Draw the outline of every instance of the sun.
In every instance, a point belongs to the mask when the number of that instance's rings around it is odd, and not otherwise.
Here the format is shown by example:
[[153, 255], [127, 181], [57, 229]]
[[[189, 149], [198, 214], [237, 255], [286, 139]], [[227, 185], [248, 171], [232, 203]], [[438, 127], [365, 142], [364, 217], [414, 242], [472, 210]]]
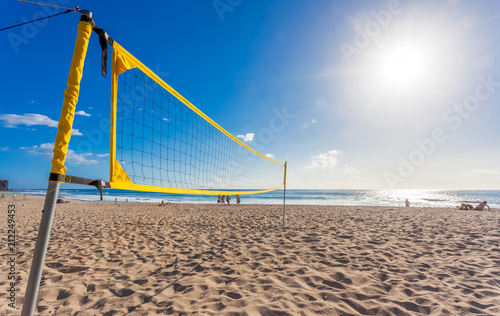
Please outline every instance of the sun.
[[387, 85], [397, 88], [398, 87], [406, 87], [419, 85], [426, 81], [431, 71], [430, 62], [431, 60], [424, 50], [417, 46], [412, 46], [406, 45], [402, 47], [397, 47], [391, 50], [386, 51], [386, 53], [380, 56], [378, 76], [381, 83]]
[[[403, 123], [411, 122], [419, 128], [428, 127], [441, 117], [450, 105], [449, 97], [454, 93], [461, 91], [464, 78], [459, 74], [467, 74], [469, 69], [474, 70], [474, 64], [469, 62], [477, 53], [469, 53], [469, 34], [466, 38], [462, 31], [456, 27], [455, 21], [431, 18], [435, 13], [429, 12], [430, 18], [415, 20], [411, 17], [412, 13], [406, 17], [392, 21], [382, 32], [376, 36], [350, 60], [345, 60], [343, 64], [345, 68], [342, 74], [343, 84], [346, 100], [369, 120], [378, 123], [402, 119]], [[425, 117], [427, 121], [419, 121], [419, 125], [413, 123]], [[464, 80], [473, 80], [472, 77]]]

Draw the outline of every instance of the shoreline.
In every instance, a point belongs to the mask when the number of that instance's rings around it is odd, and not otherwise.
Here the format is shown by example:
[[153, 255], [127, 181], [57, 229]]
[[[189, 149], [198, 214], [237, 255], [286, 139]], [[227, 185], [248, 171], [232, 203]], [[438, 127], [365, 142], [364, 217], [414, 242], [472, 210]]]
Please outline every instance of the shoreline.
[[[456, 206], [411, 206], [407, 207], [402, 205], [400, 206], [376, 205], [339, 204], [294, 204], [286, 202], [286, 207], [290, 206], [299, 207], [313, 207], [317, 206], [322, 207], [348, 207], [352, 208], [356, 207], [369, 208], [388, 208], [415, 209], [413, 210], [434, 208], [439, 209], [456, 209]], [[125, 199], [119, 199], [117, 203], [119, 205], [129, 205], [143, 204], [147, 206], [159, 205], [156, 203], [161, 203], [161, 198], [157, 201], [134, 201], [125, 202]], [[65, 201], [81, 203], [94, 203], [98, 205], [105, 204], [115, 204], [113, 200], [107, 201], [93, 201], [73, 199], [64, 197], [57, 198]], [[202, 203], [195, 201], [189, 201], [185, 202], [169, 202], [173, 204], [207, 206], [228, 206], [227, 204], [220, 205], [215, 202]], [[283, 204], [246, 203], [236, 204], [235, 201], [230, 204], [230, 206], [253, 206], [257, 207], [278, 206], [283, 206]], [[28, 197], [39, 199], [44, 199], [45, 196], [25, 194]], [[490, 207], [490, 211], [500, 211], [500, 208]], [[0, 201], [14, 201], [10, 198], [8, 198], [6, 193], [6, 199]], [[22, 195], [17, 197], [17, 201], [23, 201]], [[489, 211], [485, 209], [486, 210], [468, 210], [471, 211], [476, 211], [478, 212]], [[8, 196], [12, 197], [13, 193], [8, 192]], [[165, 203], [170, 200], [164, 199]], [[14, 193], [19, 195], [21, 193]]]
[[[402, 315], [454, 315], [476, 313], [487, 315], [500, 314], [500, 212], [466, 211], [443, 208], [286, 205], [286, 227], [282, 227], [282, 205], [244, 205], [177, 204], [161, 207], [151, 203], [120, 204], [71, 201], [57, 206], [40, 289], [37, 312], [43, 315], [57, 313], [90, 315], [108, 313], [142, 315], [161, 313], [169, 314], [236, 315], [330, 315], [353, 314]], [[22, 304], [43, 205], [43, 196], [16, 201], [17, 263], [18, 279], [16, 296], [18, 311]], [[16, 314], [3, 305], [0, 314]], [[7, 293], [1, 292], [0, 300], [5, 300]]]

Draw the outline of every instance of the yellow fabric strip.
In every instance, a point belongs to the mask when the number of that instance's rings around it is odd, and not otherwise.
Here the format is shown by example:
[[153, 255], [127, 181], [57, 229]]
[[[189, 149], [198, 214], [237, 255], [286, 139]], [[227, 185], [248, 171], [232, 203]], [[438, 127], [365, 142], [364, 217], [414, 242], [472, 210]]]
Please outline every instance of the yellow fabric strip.
[[113, 178], [109, 178], [116, 183], [120, 183], [123, 185], [129, 185], [133, 184], [133, 183], [128, 176], [119, 163], [115, 160], [114, 165], [113, 163], [113, 168], [112, 173], [113, 171]]
[[116, 69], [117, 65], [117, 61], [116, 50], [114, 47], [116, 42], [113, 42], [112, 65], [112, 78], [111, 101], [111, 106], [110, 129], [110, 174], [109, 179], [111, 180], [115, 179], [114, 173], [116, 169], [119, 165], [116, 159], [116, 126], [117, 104], [117, 90], [118, 74]]
[[128, 190], [141, 191], [153, 192], [166, 193], [183, 194], [200, 195], [244, 195], [262, 193], [273, 191], [279, 189], [284, 187], [282, 186], [270, 189], [263, 190], [247, 191], [223, 191], [207, 190], [189, 189], [173, 188], [142, 185], [117, 181], [110, 181], [110, 187], [114, 189]]
[[134, 184], [120, 165], [117, 160], [113, 164], [114, 168], [112, 171], [113, 176], [109, 182], [111, 188], [116, 189], [140, 191], [181, 194], [208, 195], [245, 195], [250, 194], [263, 193], [273, 191], [284, 187], [284, 185], [276, 188], [262, 190], [246, 191], [222, 191], [210, 190], [188, 189], [162, 187], [143, 185]]
[[70, 139], [75, 112], [77, 102], [78, 102], [80, 83], [83, 73], [83, 68], [89, 40], [92, 30], [92, 26], [87, 22], [81, 21], [78, 26], [78, 33], [73, 56], [68, 77], [67, 88], [64, 94], [64, 99], [55, 142], [53, 150], [54, 154], [52, 160], [51, 173], [65, 174], [67, 169], [64, 165]]
[[285, 162], [284, 167], [284, 180], [283, 184], [285, 187], [286, 183], [287, 167], [287, 162]]
[[250, 151], [263, 158], [276, 163], [283, 164], [285, 163], [268, 158], [248, 146], [235, 137], [211, 119], [176, 91], [166, 83], [136, 58], [122, 47], [115, 41], [113, 44], [113, 53], [116, 58], [113, 58], [113, 77], [115, 74], [115, 70], [118, 75], [129, 69], [138, 68], [165, 89], [196, 113], [202, 117], [208, 122], [237, 143]]

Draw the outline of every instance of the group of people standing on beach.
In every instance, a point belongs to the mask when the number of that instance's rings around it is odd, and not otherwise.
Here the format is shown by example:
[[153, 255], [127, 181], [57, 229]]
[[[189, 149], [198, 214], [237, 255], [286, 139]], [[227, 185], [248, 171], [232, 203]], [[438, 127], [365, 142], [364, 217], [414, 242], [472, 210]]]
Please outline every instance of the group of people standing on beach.
[[[15, 192], [12, 196], [12, 197], [15, 202], [17, 195]], [[6, 193], [2, 193], [1, 198], [2, 199], [6, 199], [5, 194]], [[23, 199], [26, 200], [26, 195], [25, 192], [23, 195]]]
[[[218, 204], [222, 204], [222, 205], [226, 203], [226, 201], [229, 206], [231, 198], [229, 195], [219, 195], [218, 198]], [[236, 198], [237, 204], [240, 204], [240, 196], [238, 195], [236, 195]]]

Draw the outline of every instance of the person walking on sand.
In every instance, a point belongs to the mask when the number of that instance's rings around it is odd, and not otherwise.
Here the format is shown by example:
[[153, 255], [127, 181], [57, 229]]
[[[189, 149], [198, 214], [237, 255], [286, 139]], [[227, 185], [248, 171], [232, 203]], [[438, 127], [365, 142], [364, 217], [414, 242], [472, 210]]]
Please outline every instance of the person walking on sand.
[[230, 202], [231, 199], [229, 195], [226, 197], [227, 204], [228, 204], [229, 206]]
[[240, 204], [240, 195], [236, 195], [237, 203], [238, 204]]
[[221, 198], [221, 194], [220, 196], [219, 194], [217, 203], [220, 204]]
[[221, 204], [225, 204], [225, 195], [222, 195], [221, 202]]
[[5, 195], [6, 194], [2, 193], [1, 199], [5, 199]]
[[410, 205], [410, 202], [407, 198], [405, 201], [406, 208], [407, 207], [411, 206]]
[[482, 210], [486, 207], [487, 207], [489, 211], [490, 209], [491, 208], [487, 205], [487, 201], [483, 201], [483, 202], [476, 201], [475, 203], [479, 203], [479, 205], [478, 205], [473, 209], [478, 210]]

